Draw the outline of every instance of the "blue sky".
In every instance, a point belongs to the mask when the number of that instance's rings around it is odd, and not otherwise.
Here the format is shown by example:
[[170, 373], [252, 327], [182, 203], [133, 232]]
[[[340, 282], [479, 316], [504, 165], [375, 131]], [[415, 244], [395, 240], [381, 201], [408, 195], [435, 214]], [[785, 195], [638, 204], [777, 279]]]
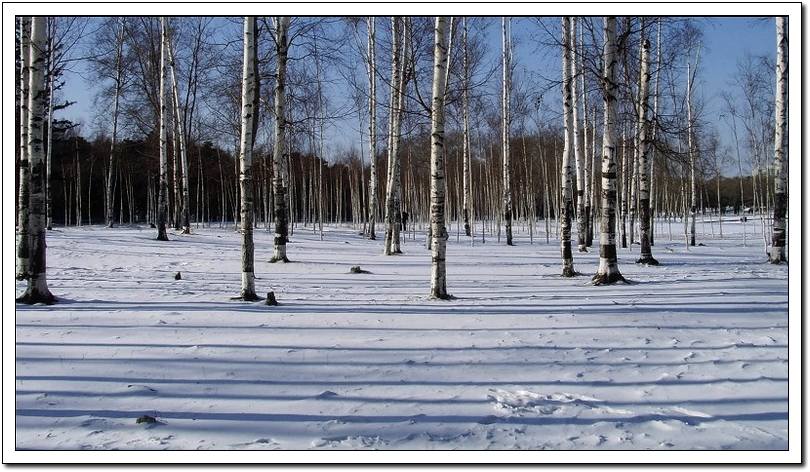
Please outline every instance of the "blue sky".
[[[722, 104], [718, 93], [727, 88], [736, 72], [737, 62], [747, 53], [775, 57], [775, 27], [773, 19], [725, 18], [707, 18], [699, 22], [704, 36], [698, 93], [706, 100], [705, 120], [715, 123], [724, 144], [732, 144], [730, 131], [727, 125], [718, 118]], [[514, 59], [520, 69], [524, 67], [529, 71], [552, 77], [559, 73], [558, 52], [545, 53], [536, 49], [536, 43], [528, 37], [537, 31], [534, 21], [527, 19], [516, 19], [512, 26], [516, 47]], [[86, 123], [85, 134], [92, 132], [90, 128], [94, 116], [93, 101], [96, 91], [94, 84], [88, 82], [78, 74], [67, 72], [64, 97], [77, 103], [63, 112], [59, 117]], [[336, 123], [333, 128], [335, 147], [348, 147], [359, 139], [356, 133], [357, 123], [355, 118], [344, 124]], [[488, 33], [490, 54], [500, 54], [500, 22], [498, 18], [492, 18]], [[490, 87], [499, 87], [496, 82]]]

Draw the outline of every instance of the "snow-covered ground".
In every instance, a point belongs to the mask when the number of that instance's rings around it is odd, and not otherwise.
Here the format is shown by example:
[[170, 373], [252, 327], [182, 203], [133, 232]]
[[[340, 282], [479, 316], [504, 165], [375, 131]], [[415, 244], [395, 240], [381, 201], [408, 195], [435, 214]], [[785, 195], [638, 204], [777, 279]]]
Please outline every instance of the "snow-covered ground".
[[[597, 265], [598, 245], [588, 254], [575, 253], [575, 267], [586, 275], [561, 279], [558, 244], [546, 244], [541, 228], [532, 245], [521, 232], [512, 248], [491, 238], [472, 247], [452, 229], [448, 252], [448, 288], [457, 300], [428, 301], [430, 262], [423, 235], [404, 241], [402, 256], [382, 256], [382, 241], [365, 241], [350, 227], [329, 227], [322, 242], [310, 229], [298, 228], [287, 250], [293, 264], [270, 264], [272, 234], [256, 230], [257, 290], [275, 291], [280, 307], [229, 300], [239, 292], [240, 237], [231, 229], [199, 228], [191, 235], [170, 234], [171, 242], [154, 241], [155, 230], [144, 228], [60, 228], [48, 233], [49, 283], [60, 304], [52, 306], [16, 306], [16, 448], [21, 449], [683, 449], [787, 449], [787, 299], [787, 266], [766, 265], [762, 239], [750, 235], [755, 225], [748, 223], [747, 247], [743, 246], [740, 222], [724, 222], [725, 239], [698, 238], [705, 246], [685, 249], [682, 236], [671, 242], [665, 227], [659, 227], [654, 253], [661, 267], [637, 267], [638, 247], [620, 250], [620, 269], [633, 284], [597, 287], [588, 284]], [[136, 424], [142, 414], [156, 417], [157, 424]], [[354, 264], [372, 273], [349, 274]]]

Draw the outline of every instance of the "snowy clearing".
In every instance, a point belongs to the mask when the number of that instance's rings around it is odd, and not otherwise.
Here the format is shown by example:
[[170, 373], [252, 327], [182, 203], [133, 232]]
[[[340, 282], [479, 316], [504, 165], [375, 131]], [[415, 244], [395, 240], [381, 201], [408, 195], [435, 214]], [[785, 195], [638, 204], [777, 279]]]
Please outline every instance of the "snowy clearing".
[[[310, 229], [296, 228], [288, 248], [293, 264], [270, 264], [272, 234], [256, 230], [256, 292], [275, 291], [280, 307], [229, 300], [239, 292], [240, 237], [231, 229], [199, 228], [191, 235], [170, 234], [171, 242], [154, 241], [155, 230], [146, 228], [59, 228], [48, 233], [48, 284], [61, 303], [53, 306], [16, 306], [16, 448], [26, 449], [786, 449], [788, 444], [787, 267], [767, 264], [762, 241], [749, 235], [743, 248], [740, 222], [726, 221], [724, 240], [700, 239], [707, 246], [687, 249], [658, 226], [654, 251], [661, 267], [637, 267], [638, 247], [619, 249], [620, 269], [634, 284], [596, 287], [588, 283], [598, 264], [598, 247], [587, 254], [574, 253], [576, 269], [586, 275], [571, 279], [560, 278], [559, 246], [537, 233], [531, 246], [525, 234], [517, 234], [514, 248], [489, 238], [472, 246], [452, 230], [448, 248], [448, 289], [456, 301], [428, 301], [430, 261], [423, 234], [403, 241], [404, 256], [383, 257], [381, 240], [365, 241], [351, 227], [329, 227], [322, 242]], [[357, 264], [370, 274], [348, 273]], [[145, 414], [158, 422], [135, 422]]]

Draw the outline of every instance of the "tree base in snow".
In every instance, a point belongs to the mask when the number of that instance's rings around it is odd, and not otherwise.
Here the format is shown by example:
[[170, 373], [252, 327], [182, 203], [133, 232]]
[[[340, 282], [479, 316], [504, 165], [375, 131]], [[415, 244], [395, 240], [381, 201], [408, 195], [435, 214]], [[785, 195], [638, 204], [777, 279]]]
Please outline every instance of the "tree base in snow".
[[578, 252], [583, 253], [587, 253], [588, 251], [587, 246], [585, 245], [579, 245], [578, 248]]
[[260, 300], [262, 299], [255, 294], [256, 293], [244, 293], [239, 296], [235, 297], [231, 297], [231, 300], [238, 300], [251, 302]]
[[643, 257], [637, 260], [636, 263], [638, 264], [642, 264], [646, 265], [655, 266], [659, 265], [659, 263], [654, 257], [650, 256], [648, 257]]
[[447, 300], [447, 301], [456, 299], [457, 298], [452, 295], [448, 294], [434, 294], [432, 293], [429, 298], [432, 300]]
[[286, 256], [282, 257], [275, 257], [271, 258], [269, 262], [272, 263], [282, 262], [285, 263], [289, 263], [290, 261]]
[[56, 303], [56, 299], [50, 292], [42, 293], [33, 293], [28, 290], [25, 293], [16, 299], [16, 302], [26, 304], [32, 305], [40, 303], [48, 305], [52, 305]]
[[186, 227], [182, 229], [181, 234], [191, 234], [191, 230], [190, 227]]
[[564, 267], [561, 276], [564, 277], [575, 277], [581, 274], [570, 267], [566, 267], [565, 269]]
[[599, 274], [599, 273], [594, 276], [592, 280], [593, 285], [607, 285], [619, 282], [626, 283], [630, 283], [618, 272], [612, 272], [614, 273]]
[[774, 258], [769, 255], [768, 263], [775, 264], [777, 265], [783, 263], [787, 264], [787, 259], [783, 256], [778, 257]]

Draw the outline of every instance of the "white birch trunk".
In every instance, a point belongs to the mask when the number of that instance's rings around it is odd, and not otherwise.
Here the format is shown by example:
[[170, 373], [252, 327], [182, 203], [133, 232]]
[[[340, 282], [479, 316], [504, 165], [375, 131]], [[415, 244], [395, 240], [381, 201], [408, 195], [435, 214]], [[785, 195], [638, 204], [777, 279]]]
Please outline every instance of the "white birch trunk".
[[571, 101], [573, 131], [572, 135], [573, 141], [573, 156], [575, 160], [575, 167], [577, 188], [576, 197], [577, 213], [576, 211], [578, 248], [578, 252], [586, 252], [586, 247], [585, 192], [585, 186], [584, 182], [585, 168], [583, 152], [585, 145], [583, 141], [583, 129], [579, 123], [579, 94], [585, 90], [579, 90], [577, 86], [577, 65], [578, 61], [577, 46], [577, 24], [576, 17], [571, 17], [570, 21], [569, 52], [570, 56], [569, 61], [570, 67]]
[[650, 194], [651, 224], [649, 232], [649, 244], [654, 247], [655, 222], [656, 214], [655, 209], [657, 204], [655, 198], [655, 158], [656, 152], [655, 145], [657, 134], [659, 92], [661, 72], [661, 19], [659, 18], [657, 22], [656, 64], [656, 77], [653, 102], [653, 112], [650, 125], [651, 141], [653, 144], [650, 150]]
[[462, 208], [463, 214], [465, 235], [472, 238], [472, 229], [474, 226], [474, 218], [472, 214], [471, 171], [471, 158], [469, 124], [469, 65], [468, 36], [467, 18], [463, 16], [462, 21], [463, 25], [462, 38], [463, 58], [462, 109], [462, 138], [463, 142], [462, 147], [463, 174], [462, 178], [463, 182], [463, 198]]
[[584, 240], [584, 246], [580, 246], [580, 251], [587, 251], [587, 247], [591, 247], [592, 241], [591, 201], [592, 183], [591, 177], [593, 164], [593, 156], [589, 140], [589, 129], [587, 92], [585, 78], [584, 56], [585, 52], [583, 36], [584, 27], [579, 29], [579, 49], [580, 92], [582, 96], [582, 103], [583, 125], [580, 131], [580, 153], [584, 162], [582, 165], [583, 171], [579, 181], [582, 183], [583, 191], [582, 198], [582, 212], [584, 236], [582, 235], [580, 241]]
[[180, 169], [182, 182], [182, 189], [180, 221], [183, 235], [191, 233], [190, 224], [188, 164], [187, 153], [185, 122], [181, 111], [175, 67], [175, 63], [173, 49], [167, 39], [167, 49], [169, 57], [169, 66], [171, 75], [174, 116], [179, 144]]
[[391, 17], [391, 79], [388, 103], [389, 107], [387, 132], [388, 136], [386, 171], [385, 205], [384, 214], [385, 227], [384, 246], [384, 255], [390, 255], [390, 248], [393, 237], [392, 229], [393, 227], [393, 213], [390, 209], [392, 202], [392, 195], [393, 185], [391, 180], [393, 175], [393, 170], [394, 126], [396, 101], [397, 97], [396, 90], [396, 86], [399, 82], [398, 78], [399, 68], [399, 20], [395, 17]]
[[774, 187], [773, 231], [769, 259], [771, 263], [787, 262], [785, 248], [787, 241], [787, 227], [786, 223], [787, 209], [788, 144], [787, 140], [788, 82], [788, 26], [786, 17], [776, 17], [777, 50], [776, 71], [775, 122], [774, 147], [774, 167], [776, 171]]
[[588, 212], [589, 223], [587, 244], [590, 248], [593, 242], [594, 226], [594, 222], [596, 217], [595, 188], [595, 178], [596, 168], [595, 161], [597, 154], [597, 107], [594, 106], [592, 110], [592, 118], [590, 147], [591, 151], [588, 158], [590, 169], [588, 179], [588, 204], [590, 209]]
[[157, 227], [158, 231], [157, 240], [168, 241], [166, 230], [168, 211], [168, 175], [167, 148], [166, 111], [165, 86], [166, 72], [166, 33], [165, 18], [161, 16], [161, 46], [160, 69], [159, 100], [160, 113], [159, 120], [159, 145], [160, 167], [158, 207], [157, 218]]
[[687, 77], [688, 81], [687, 86], [687, 134], [690, 177], [690, 196], [689, 215], [690, 219], [689, 232], [689, 246], [696, 246], [696, 224], [697, 202], [696, 169], [696, 157], [697, 152], [695, 148], [694, 126], [692, 112], [691, 96], [698, 63], [700, 50], [698, 48], [695, 64], [695, 70], [691, 72], [691, 65], [687, 63]]
[[378, 181], [376, 165], [377, 157], [376, 90], [376, 18], [372, 16], [367, 18], [368, 32], [368, 65], [369, 87], [369, 140], [370, 168], [368, 202], [368, 238], [372, 240], [376, 239], [377, 198], [377, 192]]
[[285, 167], [289, 156], [286, 135], [286, 76], [287, 56], [289, 44], [287, 36], [291, 17], [275, 17], [276, 33], [277, 76], [274, 94], [275, 125], [275, 142], [273, 159], [274, 181], [275, 226], [274, 251], [271, 262], [289, 262], [286, 251], [286, 244], [288, 240], [288, 220], [289, 216]]
[[114, 225], [114, 203], [113, 180], [115, 164], [115, 151], [117, 140], [117, 133], [119, 102], [122, 86], [123, 66], [122, 61], [124, 33], [124, 25], [122, 19], [119, 35], [117, 39], [116, 58], [116, 74], [113, 104], [111, 141], [106, 180], [106, 226], [111, 229]]
[[593, 280], [594, 285], [609, 284], [619, 281], [624, 281], [618, 266], [615, 236], [616, 208], [616, 175], [617, 171], [615, 135], [616, 107], [618, 95], [618, 86], [615, 79], [616, 59], [616, 17], [604, 17], [604, 64], [603, 77], [604, 117], [602, 163], [601, 220], [600, 243], [600, 259], [598, 271]]
[[[182, 194], [179, 207], [175, 212], [179, 212], [180, 224], [184, 234], [191, 234], [191, 224], [189, 214], [188, 181], [188, 160], [186, 144], [186, 136], [185, 121], [180, 109], [180, 95], [177, 89], [177, 77], [174, 65], [174, 52], [171, 43], [167, 42], [167, 50], [169, 54], [169, 68], [172, 78], [172, 102], [178, 138], [180, 159], [180, 171], [182, 182]], [[175, 174], [175, 179], [177, 178], [177, 174]]]
[[48, 101], [46, 118], [47, 134], [47, 141], [45, 161], [46, 165], [45, 180], [46, 212], [46, 229], [52, 230], [52, 206], [51, 183], [51, 165], [52, 155], [53, 117], [54, 83], [55, 77], [53, 61], [54, 57], [53, 35], [56, 34], [49, 27], [48, 48], [48, 65], [46, 69], [47, 73], [47, 91]]
[[[21, 77], [20, 132], [20, 179], [18, 201], [18, 233], [16, 257], [16, 278], [23, 281], [29, 277], [29, 261], [30, 249], [29, 226], [30, 180], [29, 138], [30, 82], [31, 58], [32, 53], [30, 43], [31, 17], [22, 17], [21, 24]], [[64, 207], [68, 207], [67, 200]]]
[[[241, 256], [241, 287], [240, 298], [247, 301], [260, 299], [255, 292], [253, 225], [252, 161], [254, 137], [254, 123], [257, 111], [254, 107], [257, 78], [255, 74], [256, 51], [255, 47], [256, 17], [244, 17], [243, 54], [242, 107], [241, 139], [240, 146], [240, 162], [241, 228], [242, 245]], [[179, 109], [177, 114], [179, 119]]]
[[406, 35], [404, 23], [401, 38], [399, 24], [408, 20], [392, 18], [392, 28], [394, 32], [392, 39], [392, 80], [391, 115], [389, 137], [389, 144], [388, 185], [386, 199], [386, 233], [384, 253], [390, 255], [401, 253], [400, 246], [400, 226], [401, 219], [400, 198], [401, 168], [399, 151], [402, 115], [402, 108], [404, 104], [404, 85], [405, 41]]
[[563, 107], [564, 129], [564, 143], [561, 168], [562, 198], [561, 219], [561, 234], [562, 276], [569, 277], [576, 275], [574, 267], [571, 245], [571, 227], [573, 207], [571, 157], [576, 151], [576, 133], [574, 121], [573, 84], [572, 72], [576, 69], [572, 67], [571, 48], [572, 25], [570, 17], [562, 17], [562, 26], [563, 62], [562, 66], [563, 78]]
[[[178, 175], [179, 162], [179, 143], [178, 139], [179, 131], [178, 124], [174, 118], [174, 110], [175, 108], [171, 91], [171, 84], [167, 82], [168, 91], [168, 95], [167, 99], [170, 103], [166, 106], [172, 111], [167, 110], [171, 118], [170, 138], [172, 144], [171, 148], [172, 152], [171, 156], [172, 170], [172, 187], [173, 191], [170, 206], [170, 219], [175, 230], [180, 230], [181, 198], [180, 179]], [[237, 177], [237, 187], [238, 185], [238, 159], [235, 159], [235, 174]], [[167, 39], [166, 52], [168, 65], [168, 34]], [[167, 80], [171, 79], [167, 75]]]
[[445, 263], [448, 234], [445, 225], [445, 180], [444, 157], [445, 84], [448, 73], [447, 65], [448, 48], [446, 30], [447, 17], [436, 17], [435, 24], [433, 88], [431, 123], [431, 172], [430, 185], [431, 201], [432, 259], [431, 298], [449, 299], [446, 286], [446, 272]]
[[511, 174], [510, 145], [509, 140], [510, 134], [509, 130], [510, 122], [509, 110], [511, 65], [510, 63], [511, 39], [507, 30], [507, 18], [502, 16], [502, 126], [503, 192], [503, 212], [506, 234], [507, 245], [513, 245], [512, 226], [513, 209], [512, 207]]
[[28, 207], [30, 214], [28, 218], [30, 244], [27, 291], [17, 300], [29, 304], [41, 303], [53, 304], [56, 300], [48, 288], [46, 277], [45, 178], [44, 131], [43, 126], [46, 110], [45, 55], [46, 47], [46, 17], [32, 17], [30, 52], [30, 60], [28, 108], [28, 156], [30, 160], [30, 201]]
[[659, 263], [653, 258], [650, 240], [651, 225], [650, 204], [650, 143], [649, 90], [650, 75], [649, 66], [649, 56], [650, 44], [648, 39], [642, 33], [639, 93], [639, 111], [638, 118], [639, 136], [638, 140], [639, 144], [638, 154], [639, 158], [639, 214], [641, 258], [636, 262], [651, 265], [656, 265]]

